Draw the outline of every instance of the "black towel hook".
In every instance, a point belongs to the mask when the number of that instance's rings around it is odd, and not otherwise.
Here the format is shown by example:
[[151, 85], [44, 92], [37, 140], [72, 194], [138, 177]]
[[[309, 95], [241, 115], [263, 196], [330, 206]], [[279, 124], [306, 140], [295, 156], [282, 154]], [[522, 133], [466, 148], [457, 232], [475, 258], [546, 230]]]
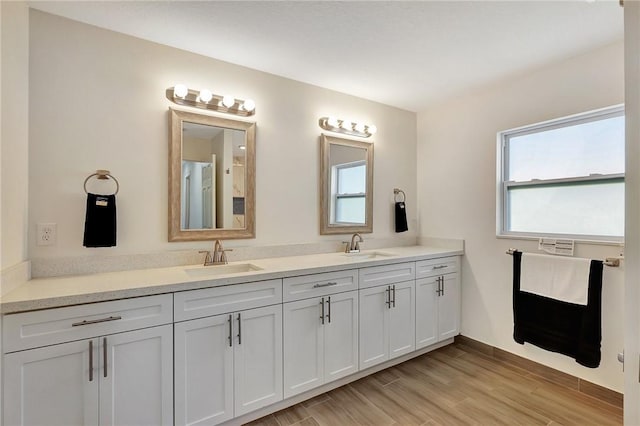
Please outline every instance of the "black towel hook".
[[393, 193], [394, 191], [394, 201], [397, 202], [398, 202], [397, 198], [401, 193], [402, 199], [399, 201], [401, 202], [405, 202], [406, 198], [406, 195], [404, 191], [398, 188], [394, 188]]
[[113, 176], [111, 175], [109, 170], [105, 170], [99, 169], [94, 173], [90, 175], [85, 179], [84, 183], [84, 187], [85, 193], [89, 193], [86, 186], [88, 181], [93, 177], [97, 176], [97, 179], [102, 180], [114, 179], [113, 180], [116, 185], [116, 189], [113, 195], [116, 195], [119, 191], [119, 183], [117, 179]]

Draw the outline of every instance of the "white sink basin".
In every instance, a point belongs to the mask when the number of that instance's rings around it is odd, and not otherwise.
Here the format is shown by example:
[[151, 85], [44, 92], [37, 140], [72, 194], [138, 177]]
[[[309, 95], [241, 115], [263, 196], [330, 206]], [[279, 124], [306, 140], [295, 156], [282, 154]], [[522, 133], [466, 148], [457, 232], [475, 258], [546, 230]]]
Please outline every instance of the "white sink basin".
[[382, 252], [375, 251], [373, 252], [347, 253], [342, 253], [342, 256], [344, 256], [354, 260], [368, 260], [373, 259], [390, 257], [394, 256], [394, 254]]
[[243, 263], [239, 264], [233, 264], [205, 266], [186, 268], [184, 270], [188, 275], [197, 277], [208, 276], [214, 276], [238, 273], [243, 273], [263, 270], [261, 268], [249, 263]]

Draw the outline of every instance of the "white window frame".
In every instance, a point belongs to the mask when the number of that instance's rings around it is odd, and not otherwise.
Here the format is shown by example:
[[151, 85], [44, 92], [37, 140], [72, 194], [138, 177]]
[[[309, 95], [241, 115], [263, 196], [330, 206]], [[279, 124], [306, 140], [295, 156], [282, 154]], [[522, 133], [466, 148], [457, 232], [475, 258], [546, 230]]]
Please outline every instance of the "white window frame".
[[[332, 167], [332, 171], [334, 186], [332, 189], [331, 214], [331, 222], [343, 225], [347, 224], [362, 225], [363, 223], [342, 222], [337, 220], [337, 216], [338, 200], [345, 198], [362, 198], [366, 200], [366, 192], [358, 193], [338, 193], [340, 175], [339, 171], [345, 169], [366, 166], [366, 160], [359, 161], [354, 161], [354, 162], [339, 164]], [[366, 213], [365, 215], [365, 222], [366, 220]]]
[[621, 116], [624, 116], [624, 104], [621, 104], [592, 111], [573, 115], [561, 118], [498, 132], [497, 137], [497, 159], [496, 228], [496, 237], [511, 238], [538, 239], [543, 237], [564, 238], [585, 241], [619, 244], [624, 242], [624, 236], [588, 235], [563, 234], [507, 231], [508, 210], [507, 201], [507, 193], [509, 188], [520, 187], [537, 187], [567, 185], [599, 182], [603, 183], [624, 181], [625, 174], [601, 174], [578, 177], [554, 179], [535, 179], [531, 181], [521, 182], [505, 181], [505, 177], [508, 176], [508, 142], [510, 138], [594, 121]]

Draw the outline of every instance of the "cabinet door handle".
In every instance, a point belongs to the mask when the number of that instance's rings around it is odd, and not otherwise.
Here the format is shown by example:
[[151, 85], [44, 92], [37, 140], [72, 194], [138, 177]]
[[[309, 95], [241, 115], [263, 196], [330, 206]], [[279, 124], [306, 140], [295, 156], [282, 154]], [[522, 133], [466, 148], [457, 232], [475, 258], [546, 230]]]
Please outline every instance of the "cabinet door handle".
[[392, 288], [393, 290], [393, 300], [392, 302], [393, 304], [394, 309], [396, 306], [395, 301], [396, 303], [396, 293], [395, 291], [396, 289], [394, 284]]
[[104, 377], [107, 378], [108, 376], [108, 353], [107, 344], [107, 340], [106, 336], [103, 340], [103, 355], [104, 361], [103, 359], [104, 365]]
[[232, 319], [233, 315], [231, 313], [228, 318], [229, 330], [228, 341], [229, 339], [229, 346], [232, 347]]
[[325, 287], [334, 286], [338, 284], [337, 282], [328, 282], [326, 283], [322, 283], [314, 284], [313, 288], [320, 288]]
[[79, 322], [73, 323], [72, 322], [72, 327], [82, 326], [87, 325], [105, 322], [111, 321], [115, 321], [123, 318], [120, 316], [108, 316], [110, 317], [100, 319], [92, 320], [84, 320]]
[[240, 346], [241, 342], [241, 313], [238, 313], [237, 319], [238, 321], [238, 343]]
[[441, 295], [444, 296], [445, 292], [445, 288], [444, 283], [445, 285], [445, 281], [444, 277], [441, 277], [441, 285], [442, 289], [441, 291]]
[[327, 314], [328, 323], [331, 323], [331, 299], [329, 295], [327, 302], [328, 308], [328, 316]]
[[93, 382], [93, 342], [91, 339], [89, 342], [89, 382]]
[[440, 290], [441, 292], [440, 283], [440, 277], [437, 277], [436, 280], [437, 285], [437, 289], [436, 292], [437, 296], [440, 296]]
[[390, 310], [391, 304], [391, 299], [390, 290], [390, 286], [388, 286], [385, 291], [386, 294], [385, 297], [386, 298], [385, 303]]
[[321, 324], [324, 325], [325, 321], [325, 314], [324, 301], [324, 297], [323, 297], [320, 302], [321, 310], [321, 314], [320, 318], [321, 320]]

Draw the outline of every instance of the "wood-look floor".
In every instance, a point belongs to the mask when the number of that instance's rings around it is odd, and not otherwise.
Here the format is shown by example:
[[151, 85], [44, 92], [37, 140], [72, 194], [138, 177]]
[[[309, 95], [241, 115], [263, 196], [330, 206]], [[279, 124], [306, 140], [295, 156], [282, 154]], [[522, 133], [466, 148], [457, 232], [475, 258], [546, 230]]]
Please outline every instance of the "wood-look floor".
[[382, 371], [334, 390], [302, 403], [252, 422], [250, 426], [380, 425], [622, 425], [622, 412], [620, 408], [546, 380], [514, 365], [489, 357], [459, 344], [454, 344]]

